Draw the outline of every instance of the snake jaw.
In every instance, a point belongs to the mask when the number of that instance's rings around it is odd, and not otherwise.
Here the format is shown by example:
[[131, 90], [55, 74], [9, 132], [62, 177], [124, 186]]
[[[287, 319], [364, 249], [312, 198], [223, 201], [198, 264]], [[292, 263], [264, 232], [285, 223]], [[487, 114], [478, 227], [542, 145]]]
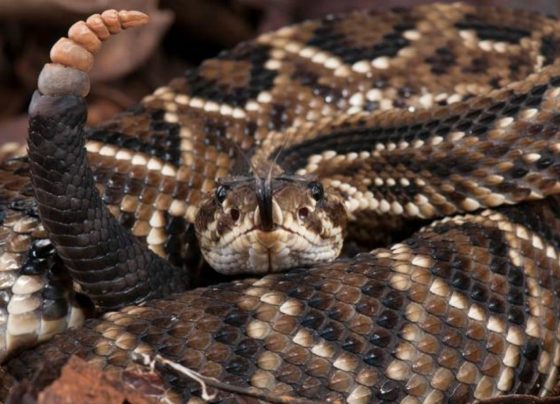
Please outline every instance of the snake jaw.
[[216, 248], [202, 248], [205, 258], [216, 271], [230, 275], [241, 273], [263, 274], [267, 273], [280, 272], [299, 266], [308, 266], [315, 263], [332, 261], [339, 255], [343, 242], [343, 235], [342, 228], [334, 232], [326, 239], [318, 234], [313, 234], [300, 228], [298, 232], [282, 226], [278, 226], [272, 231], [264, 231], [257, 228], [253, 228], [246, 232], [229, 238], [228, 242], [223, 244], [218, 243]]
[[[308, 182], [302, 179], [296, 181], [277, 178], [273, 180], [273, 193], [271, 197], [271, 223], [264, 224], [254, 182], [249, 181], [228, 185], [229, 192], [222, 201], [211, 195], [203, 202], [195, 220], [195, 228], [201, 249], [206, 260], [216, 271], [226, 274], [281, 272], [295, 267], [334, 260], [339, 254], [342, 247], [346, 216], [344, 205], [338, 196], [327, 192], [318, 202], [308, 188]], [[239, 217], [230, 213], [234, 210], [239, 213]]]

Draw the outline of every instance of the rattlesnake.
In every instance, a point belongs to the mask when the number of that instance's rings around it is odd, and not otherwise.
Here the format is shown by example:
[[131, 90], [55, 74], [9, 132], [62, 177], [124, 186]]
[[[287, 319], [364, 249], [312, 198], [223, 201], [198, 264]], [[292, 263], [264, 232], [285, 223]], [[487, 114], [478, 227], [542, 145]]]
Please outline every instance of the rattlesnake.
[[[322, 401], [462, 402], [511, 393], [550, 394], [556, 384], [560, 362], [558, 279], [560, 238], [559, 181], [560, 26], [556, 20], [530, 13], [500, 9], [478, 9], [458, 4], [421, 6], [384, 13], [359, 12], [307, 22], [268, 33], [208, 61], [144, 99], [140, 105], [87, 133], [87, 157], [81, 134], [86, 115], [87, 71], [92, 61], [85, 50], [79, 60], [60, 58], [56, 51], [52, 60], [79, 70], [53, 65], [42, 77], [30, 108], [29, 157], [5, 160], [0, 171], [1, 260], [4, 290], [4, 352], [42, 340], [81, 322], [84, 293], [99, 310], [119, 309], [34, 349], [15, 355], [5, 365], [4, 386], [33, 373], [44, 361], [57, 368], [74, 352], [110, 370], [132, 367], [131, 352], [156, 353], [232, 385], [250, 386], [273, 395], [290, 395]], [[196, 230], [204, 256], [221, 272], [274, 272], [296, 266], [312, 266], [170, 295], [187, 288], [197, 270], [198, 244], [191, 233]], [[327, 263], [340, 251], [340, 236], [348, 220], [347, 238], [367, 247], [388, 234], [410, 234], [390, 246]], [[78, 25], [85, 30], [94, 29], [98, 41], [119, 30], [125, 15], [110, 11]], [[165, 371], [168, 398], [179, 400], [199, 395], [199, 384]], [[317, 259], [305, 257], [295, 234], [316, 245], [334, 235], [334, 243]], [[70, 56], [87, 46], [78, 34], [55, 49], [68, 46]]]

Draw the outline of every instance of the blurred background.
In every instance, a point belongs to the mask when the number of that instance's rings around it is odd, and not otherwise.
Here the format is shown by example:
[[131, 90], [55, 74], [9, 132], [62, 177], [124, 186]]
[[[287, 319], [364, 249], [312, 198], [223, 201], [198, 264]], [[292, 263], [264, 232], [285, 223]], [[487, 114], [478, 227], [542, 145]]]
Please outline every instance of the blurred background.
[[[59, 37], [64, 35], [72, 23], [104, 9], [137, 9], [149, 14], [152, 22], [146, 27], [121, 34], [108, 41], [96, 57], [96, 63], [92, 73], [92, 91], [89, 97], [89, 124], [94, 125], [135, 103], [144, 95], [207, 58], [242, 41], [250, 39], [263, 32], [306, 19], [319, 17], [326, 14], [366, 8], [383, 9], [427, 3], [432, 1], [411, 0], [170, 0], [0, 0], [0, 144], [10, 141], [24, 142], [27, 129], [26, 109], [40, 70], [47, 60], [50, 48]], [[560, 0], [472, 0], [465, 2], [477, 5], [496, 6], [534, 10], [560, 17]]]

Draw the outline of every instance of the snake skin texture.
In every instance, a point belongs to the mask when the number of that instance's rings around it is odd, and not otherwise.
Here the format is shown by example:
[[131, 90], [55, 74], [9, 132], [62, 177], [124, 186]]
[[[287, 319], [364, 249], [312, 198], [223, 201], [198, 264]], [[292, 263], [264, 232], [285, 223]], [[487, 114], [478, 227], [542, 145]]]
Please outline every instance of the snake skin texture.
[[[557, 381], [560, 347], [558, 333], [558, 297], [554, 292], [560, 286], [558, 257], [560, 221], [557, 197], [541, 202], [447, 219], [428, 227], [402, 243], [348, 260], [322, 265], [311, 270], [223, 284], [107, 314], [102, 321], [89, 321], [79, 330], [55, 337], [52, 342], [25, 353], [7, 363], [7, 370], [16, 377], [28, 376], [43, 365], [58, 367], [72, 354], [79, 354], [97, 365], [114, 371], [131, 366], [130, 352], [158, 353], [185, 366], [234, 385], [251, 386], [279, 395], [286, 394], [327, 402], [369, 402], [373, 400], [411, 402], [467, 402], [474, 397], [482, 399], [505, 393], [548, 394]], [[167, 397], [176, 402], [200, 395], [200, 385], [166, 371], [165, 380], [176, 389]]]
[[[422, 6], [385, 13], [361, 12], [311, 21], [269, 33], [210, 60], [144, 99], [139, 106], [86, 133], [87, 158], [102, 201], [120, 224], [157, 255], [186, 273], [197, 272], [198, 246], [191, 233], [199, 206], [221, 178], [235, 173], [247, 153], [256, 167], [272, 160], [287, 173], [314, 177], [343, 200], [349, 221], [348, 238], [369, 246], [383, 239], [387, 230], [402, 231], [419, 221], [426, 226], [393, 245], [317, 266], [201, 288], [110, 312], [29, 351], [12, 356], [4, 365], [4, 391], [15, 381], [29, 376], [46, 363], [56, 369], [74, 352], [111, 372], [133, 367], [130, 352], [155, 353], [230, 384], [320, 401], [342, 402], [399, 401], [407, 403], [465, 402], [513, 393], [550, 395], [556, 385], [560, 360], [559, 286], [560, 218], [559, 200], [560, 154], [560, 24], [551, 18], [511, 10], [479, 9], [459, 4]], [[88, 305], [87, 290], [54, 248], [39, 219], [31, 183], [28, 157], [3, 160], [0, 170], [0, 226], [1, 326], [4, 355], [80, 324]], [[168, 400], [185, 401], [200, 396], [200, 384], [165, 370]], [[81, 129], [80, 103], [59, 105], [54, 113], [75, 112], [78, 119], [68, 118], [68, 127]], [[243, 398], [222, 391], [220, 399], [232, 402]], [[30, 153], [31, 160], [40, 167], [42, 156]]]

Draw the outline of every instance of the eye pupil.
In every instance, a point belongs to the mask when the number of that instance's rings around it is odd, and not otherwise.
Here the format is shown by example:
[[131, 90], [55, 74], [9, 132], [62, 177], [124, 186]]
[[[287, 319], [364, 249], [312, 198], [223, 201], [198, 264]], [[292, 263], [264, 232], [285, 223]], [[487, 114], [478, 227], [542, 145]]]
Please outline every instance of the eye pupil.
[[239, 219], [240, 215], [240, 213], [238, 209], [233, 208], [230, 212], [230, 215], [233, 221], [237, 221]]
[[215, 192], [215, 196], [219, 203], [222, 203], [226, 198], [229, 189], [230, 188], [224, 185], [219, 185], [221, 186], [218, 186]]
[[309, 214], [309, 210], [307, 207], [303, 207], [298, 210], [298, 215], [301, 220], [305, 220], [308, 216]]
[[309, 184], [309, 188], [312, 196], [316, 201], [320, 201], [324, 196], [324, 190], [321, 183], [316, 182], [312, 182]]

